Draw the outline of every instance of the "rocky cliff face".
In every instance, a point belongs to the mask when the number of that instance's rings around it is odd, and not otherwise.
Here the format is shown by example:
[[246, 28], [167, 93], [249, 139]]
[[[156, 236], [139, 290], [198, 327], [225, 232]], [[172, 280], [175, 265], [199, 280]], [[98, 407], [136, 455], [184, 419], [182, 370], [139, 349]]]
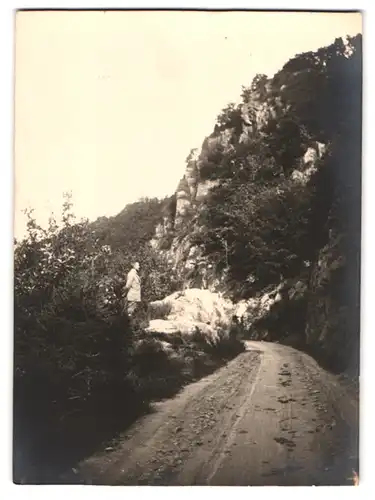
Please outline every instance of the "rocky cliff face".
[[[358, 364], [359, 300], [358, 296], [359, 264], [358, 246], [353, 249], [348, 242], [359, 239], [360, 183], [360, 115], [361, 41], [358, 37], [347, 42], [339, 41], [314, 53], [302, 54], [291, 60], [272, 79], [258, 74], [249, 90], [245, 88], [240, 105], [230, 105], [219, 115], [214, 131], [204, 140], [200, 149], [191, 151], [187, 159], [185, 172], [165, 212], [163, 221], [156, 229], [152, 245], [161, 252], [183, 280], [185, 288], [207, 289], [215, 293], [228, 293], [228, 277], [231, 270], [228, 255], [234, 238], [253, 252], [261, 252], [273, 264], [274, 256], [265, 250], [274, 236], [282, 243], [274, 250], [284, 252], [285, 259], [299, 264], [286, 266], [286, 272], [267, 273], [267, 264], [255, 259], [264, 269], [264, 276], [257, 269], [258, 281], [264, 278], [264, 288], [239, 304], [237, 314], [254, 336], [275, 340], [294, 337], [328, 359], [333, 359], [339, 370]], [[250, 232], [256, 241], [254, 245], [229, 227], [215, 221], [214, 239], [211, 234], [212, 252], [202, 245], [211, 222], [203, 228], [200, 216], [206, 210], [207, 202], [224, 186], [240, 190], [242, 185], [232, 179], [242, 179], [247, 183], [263, 183], [258, 191], [264, 206], [262, 227], [255, 220]], [[295, 209], [302, 210], [299, 218], [309, 220], [310, 239], [304, 251], [308, 256], [303, 260], [292, 240], [299, 237], [284, 228], [295, 227], [292, 214]], [[246, 218], [257, 210], [241, 211], [241, 195], [223, 214], [227, 224], [231, 216], [235, 227], [232, 210]], [[312, 199], [310, 205], [288, 203], [300, 192]], [[231, 272], [237, 281], [253, 280], [249, 269], [242, 275], [238, 267]], [[244, 203], [256, 206], [258, 200], [249, 198], [250, 189], [244, 195]], [[355, 293], [348, 292], [350, 279], [354, 282]], [[350, 204], [356, 207], [356, 218], [352, 218]], [[237, 245], [236, 250], [246, 262], [247, 252], [240, 252]], [[221, 252], [221, 266], [214, 260]], [[339, 208], [332, 208], [340, 198]], [[347, 149], [350, 142], [354, 155]], [[272, 220], [273, 208], [278, 215]]]
[[[321, 358], [328, 364], [332, 364], [332, 368], [339, 371], [345, 370], [352, 375], [358, 375], [359, 365], [359, 330], [360, 326], [359, 309], [359, 255], [352, 262], [348, 262], [346, 253], [342, 246], [344, 242], [343, 235], [330, 236], [329, 242], [318, 252], [318, 258], [313, 267], [309, 284], [309, 297], [307, 311], [305, 332], [307, 345]], [[351, 290], [348, 289], [348, 280], [351, 280]]]
[[[204, 141], [201, 149], [192, 151], [188, 158], [185, 172], [173, 196], [174, 202], [171, 206], [171, 210], [165, 214], [162, 224], [158, 224], [152, 243], [153, 247], [164, 253], [168, 260], [170, 265], [177, 269], [184, 280], [186, 288], [200, 286], [216, 292], [225, 290], [225, 272], [221, 271], [219, 275], [214, 272], [209, 260], [203, 256], [199, 246], [192, 243], [194, 236], [201, 230], [197, 221], [201, 207], [213, 189], [222, 183], [222, 179], [208, 179], [202, 176], [201, 169], [220, 147], [221, 154], [226, 154], [236, 147], [232, 144], [237, 141], [241, 143], [250, 142], [256, 131], [263, 130], [266, 126], [268, 119], [274, 119], [277, 115], [277, 110], [269, 104], [262, 103], [258, 98], [251, 102], [251, 109], [256, 122], [249, 126], [249, 104], [242, 104], [241, 109], [241, 132], [238, 138], [235, 128], [229, 128], [207, 137]], [[298, 167], [292, 171], [291, 177], [296, 184], [306, 184], [317, 171], [326, 150], [326, 145], [318, 141], [312, 141], [298, 160]]]

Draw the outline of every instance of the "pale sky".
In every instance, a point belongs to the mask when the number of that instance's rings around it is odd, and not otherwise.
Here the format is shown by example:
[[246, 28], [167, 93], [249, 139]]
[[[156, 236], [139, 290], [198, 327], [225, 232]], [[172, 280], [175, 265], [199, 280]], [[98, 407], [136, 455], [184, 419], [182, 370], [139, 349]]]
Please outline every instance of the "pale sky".
[[15, 233], [17, 237], [23, 234], [25, 221], [20, 210], [29, 207], [34, 208], [37, 219], [43, 226], [52, 211], [60, 214], [63, 191], [72, 191], [76, 216], [93, 220], [100, 216], [116, 215], [127, 204], [143, 196], [160, 197], [173, 193], [184, 171], [186, 158], [191, 148], [198, 147], [212, 130], [217, 115], [228, 102], [239, 100], [242, 85], [249, 85], [256, 73], [264, 73], [271, 77], [291, 56], [329, 44], [337, 37], [356, 34], [362, 31], [361, 14], [276, 13], [136, 12], [111, 12], [21, 12], [16, 19], [15, 132], [15, 162], [16, 182]]

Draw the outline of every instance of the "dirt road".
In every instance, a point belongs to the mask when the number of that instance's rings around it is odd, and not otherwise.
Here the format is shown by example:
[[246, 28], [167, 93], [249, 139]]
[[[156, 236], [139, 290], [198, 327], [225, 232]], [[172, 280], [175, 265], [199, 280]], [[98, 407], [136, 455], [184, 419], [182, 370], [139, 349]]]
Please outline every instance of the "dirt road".
[[82, 482], [93, 484], [141, 485], [329, 485], [352, 484], [352, 469], [357, 469], [357, 435], [358, 407], [333, 376], [322, 370], [312, 358], [289, 347], [261, 342], [247, 342], [247, 351], [210, 376], [185, 388], [177, 397], [156, 405], [153, 413], [143, 418], [124, 435], [116, 447], [85, 461], [77, 472]]

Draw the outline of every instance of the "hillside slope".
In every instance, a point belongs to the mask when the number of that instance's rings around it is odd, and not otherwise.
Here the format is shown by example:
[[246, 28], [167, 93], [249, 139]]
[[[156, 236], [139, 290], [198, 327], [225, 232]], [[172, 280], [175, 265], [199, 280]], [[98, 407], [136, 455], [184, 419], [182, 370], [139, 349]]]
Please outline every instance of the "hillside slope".
[[281, 337], [296, 338], [299, 343], [306, 344], [320, 357], [329, 360], [331, 367], [340, 370], [358, 367], [359, 307], [361, 152], [361, 86], [362, 80], [361, 35], [352, 38], [338, 39], [331, 45], [314, 52], [301, 54], [287, 62], [281, 70], [270, 79], [265, 75], [257, 75], [249, 88], [244, 87], [240, 104], [229, 104], [220, 114], [212, 134], [205, 139], [200, 150], [192, 150], [186, 161], [186, 169], [174, 195], [165, 206], [162, 219], [157, 226], [151, 246], [165, 256], [171, 269], [175, 270], [185, 287], [200, 287], [223, 292], [235, 300], [260, 297], [276, 288], [282, 299], [249, 326], [253, 337], [265, 336], [275, 341]]

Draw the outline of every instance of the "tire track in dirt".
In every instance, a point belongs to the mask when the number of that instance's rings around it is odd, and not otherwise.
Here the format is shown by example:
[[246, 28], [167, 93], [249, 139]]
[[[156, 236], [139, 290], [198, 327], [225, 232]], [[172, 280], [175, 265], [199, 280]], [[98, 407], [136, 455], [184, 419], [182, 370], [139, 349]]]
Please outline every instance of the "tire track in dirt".
[[[122, 437], [122, 446], [109, 455], [102, 454], [92, 457], [81, 464], [79, 474], [83, 482], [93, 484], [155, 484], [162, 483], [186, 461], [191, 453], [192, 448], [202, 446], [202, 437], [213, 428], [217, 429], [218, 417], [225, 416], [230, 424], [236, 413], [236, 405], [231, 405], [230, 400], [239, 393], [244, 384], [244, 379], [252, 376], [253, 370], [259, 366], [259, 354], [251, 352], [245, 352], [209, 377], [190, 385], [174, 398], [157, 405], [156, 413], [149, 415], [142, 419]], [[215, 432], [215, 439], [219, 434]]]
[[248, 351], [240, 355], [215, 373], [187, 387], [173, 399], [156, 404], [154, 413], [143, 418], [123, 435], [115, 451], [95, 455], [80, 465], [79, 472], [82, 482], [92, 484], [147, 485], [289, 485], [350, 484], [351, 463], [348, 454], [356, 456], [357, 450], [354, 437], [357, 423], [355, 406], [335, 377], [322, 369], [308, 356], [289, 347], [261, 342], [247, 342]]

